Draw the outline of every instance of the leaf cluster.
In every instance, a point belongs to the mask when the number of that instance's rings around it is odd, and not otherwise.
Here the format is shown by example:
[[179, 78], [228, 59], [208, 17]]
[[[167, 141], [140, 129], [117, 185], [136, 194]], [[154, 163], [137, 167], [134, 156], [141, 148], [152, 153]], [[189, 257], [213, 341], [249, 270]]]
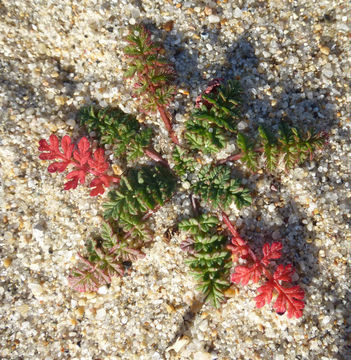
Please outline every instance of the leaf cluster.
[[222, 208], [225, 209], [234, 201], [238, 209], [251, 204], [251, 197], [248, 190], [243, 187], [238, 179], [231, 178], [231, 170], [226, 166], [221, 165], [217, 166], [207, 165], [202, 167], [199, 173], [197, 182], [192, 186], [192, 190], [204, 200], [210, 203], [214, 209]]
[[[252, 251], [244, 240], [236, 233], [232, 238], [232, 244], [227, 247], [232, 251], [235, 260], [239, 257], [245, 261], [243, 265], [239, 265], [235, 267], [235, 271], [231, 275], [231, 282], [240, 283], [245, 286], [251, 281], [257, 284], [262, 278], [266, 279], [265, 283], [257, 289], [258, 294], [255, 298], [257, 308], [260, 308], [269, 303], [274, 302], [273, 307], [279, 315], [287, 312], [287, 317], [290, 318], [294, 317], [298, 318], [302, 316], [302, 312], [304, 308], [304, 291], [299, 285], [291, 286], [293, 272], [295, 271], [292, 264], [285, 265], [278, 265], [273, 274], [269, 270], [272, 260], [281, 259], [282, 244], [279, 242], [273, 242], [272, 244], [264, 243], [262, 250], [263, 256], [259, 259]], [[273, 295], [278, 296], [273, 301]]]
[[174, 96], [175, 87], [170, 84], [174, 78], [174, 71], [172, 67], [161, 54], [160, 46], [152, 41], [149, 31], [143, 25], [138, 25], [132, 28], [126, 40], [130, 44], [124, 48], [124, 52], [127, 57], [129, 66], [124, 76], [128, 78], [135, 77], [135, 95], [142, 99], [145, 111], [156, 111], [158, 106], [168, 105]]
[[237, 145], [241, 150], [240, 159], [247, 167], [253, 171], [257, 170], [259, 155], [262, 152], [266, 169], [271, 172], [276, 169], [277, 165], [281, 162], [286, 170], [290, 170], [297, 165], [301, 164], [308, 159], [312, 160], [315, 153], [325, 145], [327, 136], [325, 132], [321, 132], [317, 133], [313, 130], [304, 132], [294, 127], [289, 127], [284, 121], [279, 125], [278, 136], [274, 135], [267, 129], [262, 126], [258, 128], [260, 138], [256, 143], [246, 135], [239, 133], [237, 137]]
[[195, 168], [196, 162], [193, 156], [189, 155], [188, 151], [186, 149], [182, 148], [179, 146], [175, 146], [172, 154], [175, 165], [173, 169], [177, 175], [182, 176], [188, 173], [194, 172]]
[[225, 147], [227, 141], [230, 134], [236, 131], [236, 124], [240, 119], [240, 109], [242, 89], [238, 81], [232, 80], [225, 83], [220, 84], [219, 81], [217, 86], [210, 86], [210, 91], [208, 88], [201, 96], [200, 106], [193, 111], [191, 117], [186, 124], [186, 137], [189, 142], [192, 149], [201, 151], [204, 153], [214, 153]]
[[135, 160], [144, 154], [143, 149], [148, 147], [150, 145], [152, 136], [152, 130], [149, 128], [142, 128], [134, 115], [127, 114], [118, 108], [105, 108], [101, 109], [91, 106], [81, 108], [79, 115], [81, 124], [86, 126], [89, 132], [94, 131], [100, 143], [112, 145], [116, 157], [126, 156], [127, 161]]
[[158, 207], [163, 205], [173, 194], [176, 184], [176, 180], [168, 168], [161, 166], [145, 166], [138, 168], [131, 168], [126, 175], [121, 177], [120, 185], [118, 189], [109, 192], [109, 201], [103, 204], [104, 210], [104, 215], [106, 219], [111, 219], [118, 220], [121, 227], [126, 231], [132, 232], [132, 234], [141, 238], [149, 237], [148, 236], [143, 219], [146, 213], [152, 212]]
[[186, 262], [192, 270], [191, 273], [199, 283], [198, 289], [204, 293], [205, 299], [209, 301], [217, 308], [224, 299], [224, 292], [230, 285], [227, 279], [229, 275], [229, 270], [231, 266], [230, 257], [230, 252], [225, 248], [226, 236], [217, 233], [218, 221], [216, 217], [207, 214], [203, 214], [196, 218], [191, 218], [187, 220], [183, 220], [179, 225], [180, 229], [190, 234], [192, 238], [191, 252], [192, 254]]
[[114, 276], [123, 276], [125, 270], [124, 261], [132, 261], [145, 256], [139, 249], [140, 246], [135, 247], [136, 244], [130, 244], [124, 234], [120, 229], [115, 230], [109, 223], [103, 223], [102, 230], [99, 238], [90, 240], [87, 246], [87, 255], [84, 257], [79, 254], [79, 261], [76, 268], [73, 269], [68, 280], [71, 287], [81, 292], [92, 291], [97, 291], [100, 286], [109, 284]]
[[92, 174], [94, 177], [89, 186], [91, 189], [90, 196], [96, 196], [104, 193], [106, 187], [119, 182], [119, 178], [108, 175], [109, 164], [105, 160], [104, 150], [99, 148], [92, 152], [88, 139], [84, 137], [80, 139], [77, 145], [73, 144], [69, 136], [64, 136], [60, 142], [56, 135], [52, 134], [48, 142], [44, 139], [39, 140], [39, 150], [42, 152], [39, 157], [42, 160], [62, 160], [51, 163], [47, 168], [50, 173], [61, 172], [65, 171], [68, 167], [74, 167], [65, 177], [70, 180], [65, 183], [64, 190], [75, 189], [79, 184], [84, 184], [88, 174]]

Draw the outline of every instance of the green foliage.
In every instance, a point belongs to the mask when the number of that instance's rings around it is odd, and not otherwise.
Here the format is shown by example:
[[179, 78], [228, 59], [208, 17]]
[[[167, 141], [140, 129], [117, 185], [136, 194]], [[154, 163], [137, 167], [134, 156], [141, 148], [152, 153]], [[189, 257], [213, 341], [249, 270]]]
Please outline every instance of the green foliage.
[[120, 224], [125, 231], [131, 231], [136, 236], [149, 237], [142, 220], [144, 214], [153, 210], [158, 206], [162, 206], [173, 194], [176, 184], [176, 180], [168, 169], [162, 166], [142, 166], [140, 169], [133, 168], [128, 171], [127, 175], [122, 176], [119, 188], [109, 192], [109, 202], [102, 204], [105, 210], [104, 215], [106, 219], [118, 219]]
[[205, 299], [209, 301], [217, 308], [224, 299], [223, 291], [228, 288], [230, 284], [227, 280], [231, 266], [230, 253], [225, 247], [226, 241], [226, 236], [217, 233], [218, 218], [205, 214], [198, 217], [182, 221], [179, 225], [179, 229], [190, 233], [193, 239], [192, 250], [192, 254], [186, 262], [191, 269], [191, 273], [199, 283], [198, 289], [204, 293]]
[[251, 197], [248, 190], [241, 186], [240, 181], [236, 179], [232, 179], [230, 169], [226, 166], [215, 166], [207, 165], [202, 168], [199, 173], [197, 182], [193, 186], [193, 191], [200, 196], [203, 200], [207, 201], [216, 209], [220, 208], [225, 209], [234, 201], [239, 210], [242, 206], [251, 205]]
[[185, 136], [189, 142], [192, 149], [199, 150], [205, 153], [213, 153], [218, 151], [224, 147], [228, 138], [229, 134], [236, 131], [236, 124], [240, 119], [241, 88], [239, 82], [233, 80], [216, 87], [210, 87], [202, 96], [202, 103], [199, 108], [194, 110], [190, 119], [186, 124], [187, 131]]
[[100, 237], [89, 241], [86, 248], [87, 253], [85, 257], [79, 255], [79, 261], [76, 268], [72, 270], [69, 280], [70, 286], [81, 292], [92, 291], [96, 291], [101, 285], [109, 284], [114, 276], [123, 276], [124, 272], [123, 261], [132, 261], [145, 256], [139, 249], [141, 245], [136, 242], [130, 242], [127, 238], [125, 233], [115, 225], [116, 231], [109, 223], [103, 223]]
[[279, 150], [278, 152], [277, 142], [274, 136], [269, 130], [264, 128], [265, 127], [260, 126], [258, 130], [261, 138], [261, 142], [263, 146], [263, 150], [265, 159], [265, 165], [268, 170], [268, 171], [272, 172], [276, 167], [278, 158], [277, 157]]
[[257, 163], [257, 158], [258, 154], [254, 150], [254, 143], [245, 135], [241, 133], [238, 133], [237, 138], [237, 143], [239, 148], [240, 148], [243, 155], [240, 159], [246, 164], [248, 168], [254, 171], [256, 169]]
[[240, 133], [238, 134], [237, 143], [241, 151], [238, 157], [250, 170], [255, 170], [258, 166], [258, 153], [262, 153], [267, 170], [271, 172], [275, 170], [280, 160], [284, 166], [285, 170], [291, 169], [307, 160], [308, 158], [312, 159], [316, 151], [322, 148], [326, 141], [326, 133], [322, 132], [318, 133], [311, 131], [303, 132], [294, 127], [290, 127], [283, 121], [279, 126], [278, 136], [274, 136], [269, 130], [261, 126], [258, 129], [260, 137], [259, 142], [256, 144], [246, 136]]
[[102, 144], [108, 144], [113, 145], [113, 149], [116, 156], [118, 157], [126, 155], [128, 161], [132, 161], [144, 155], [143, 149], [149, 146], [152, 138], [152, 130], [149, 128], [142, 129], [135, 116], [124, 113], [121, 109], [117, 108], [112, 109], [108, 108], [102, 109], [95, 108], [92, 106], [81, 108], [79, 115], [81, 123], [87, 127], [88, 131], [94, 131], [97, 137]]
[[173, 159], [175, 163], [173, 170], [180, 176], [184, 175], [195, 170], [196, 160], [195, 162], [194, 157], [191, 157], [187, 151], [179, 146], [175, 146], [174, 149], [172, 156], [173, 154]]
[[174, 78], [174, 71], [171, 65], [161, 55], [160, 50], [160, 46], [151, 41], [150, 32], [140, 25], [137, 25], [132, 28], [127, 38], [129, 45], [124, 48], [124, 52], [130, 65], [124, 75], [128, 78], [135, 77], [135, 94], [139, 97], [143, 99], [143, 111], [156, 111], [158, 106], [168, 105], [174, 96], [175, 87], [170, 84]]

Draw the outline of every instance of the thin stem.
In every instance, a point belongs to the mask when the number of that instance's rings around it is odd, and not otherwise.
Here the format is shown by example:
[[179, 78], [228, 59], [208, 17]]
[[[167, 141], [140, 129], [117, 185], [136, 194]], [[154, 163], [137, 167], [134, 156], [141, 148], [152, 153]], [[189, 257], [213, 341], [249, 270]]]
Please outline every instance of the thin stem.
[[160, 154], [153, 149], [149, 147], [144, 149], [144, 154], [150, 158], [151, 159], [169, 168], [170, 168], [168, 161], [163, 158]]
[[[220, 165], [230, 161], [233, 162], [238, 160], [242, 158], [245, 154], [242, 152], [241, 153], [228, 156], [227, 158], [222, 159], [217, 162], [217, 165]], [[257, 148], [253, 150], [258, 153], [262, 153], [264, 152], [264, 148], [263, 147], [259, 147], [261, 148]]]
[[200, 214], [200, 207], [199, 200], [193, 195], [195, 194], [190, 194], [190, 198], [192, 209], [193, 212], [195, 217], [198, 217]]
[[179, 141], [175, 133], [172, 128], [171, 122], [168, 114], [164, 106], [158, 105], [157, 104], [157, 108], [163, 121], [166, 128], [171, 138], [171, 139], [175, 144], [179, 145]]

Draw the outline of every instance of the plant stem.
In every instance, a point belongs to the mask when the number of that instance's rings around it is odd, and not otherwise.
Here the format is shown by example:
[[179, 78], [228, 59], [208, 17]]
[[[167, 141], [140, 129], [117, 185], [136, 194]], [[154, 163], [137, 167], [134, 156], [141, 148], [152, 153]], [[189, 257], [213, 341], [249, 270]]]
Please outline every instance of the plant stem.
[[175, 144], [179, 145], [179, 141], [174, 131], [173, 131], [171, 123], [168, 112], [167, 111], [164, 107], [165, 106], [157, 105], [157, 108], [163, 121], [166, 128], [169, 134], [171, 139]]
[[[217, 162], [217, 165], [220, 165], [230, 161], [233, 162], [238, 160], [242, 158], [245, 154], [241, 152], [241, 153], [228, 156], [227, 158], [222, 159]], [[264, 152], [264, 148], [262, 147], [260, 148], [254, 149], [254, 151], [258, 153], [262, 153]]]
[[170, 168], [168, 161], [163, 158], [160, 154], [153, 149], [151, 148], [145, 148], [143, 153], [151, 159], [169, 168]]

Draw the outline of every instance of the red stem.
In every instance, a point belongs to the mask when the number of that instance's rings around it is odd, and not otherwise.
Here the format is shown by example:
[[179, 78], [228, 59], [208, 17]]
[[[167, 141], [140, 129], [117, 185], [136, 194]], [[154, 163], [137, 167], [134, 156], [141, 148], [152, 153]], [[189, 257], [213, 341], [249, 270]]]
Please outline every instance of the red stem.
[[[223, 164], [229, 161], [233, 162], [238, 160], [244, 156], [244, 153], [241, 152], [241, 153], [228, 156], [227, 158], [222, 159], [217, 162], [218, 165]], [[258, 153], [262, 153], [264, 152], [264, 148], [262, 147], [260, 148], [254, 149], [254, 151]]]
[[172, 141], [176, 144], [179, 145], [179, 141], [175, 133], [172, 128], [171, 122], [169, 118], [169, 116], [164, 106], [158, 105], [157, 104], [157, 108], [163, 121], [166, 128], [170, 136]]
[[169, 168], [170, 167], [168, 161], [163, 158], [160, 154], [153, 149], [151, 148], [145, 148], [143, 153], [151, 159]]

